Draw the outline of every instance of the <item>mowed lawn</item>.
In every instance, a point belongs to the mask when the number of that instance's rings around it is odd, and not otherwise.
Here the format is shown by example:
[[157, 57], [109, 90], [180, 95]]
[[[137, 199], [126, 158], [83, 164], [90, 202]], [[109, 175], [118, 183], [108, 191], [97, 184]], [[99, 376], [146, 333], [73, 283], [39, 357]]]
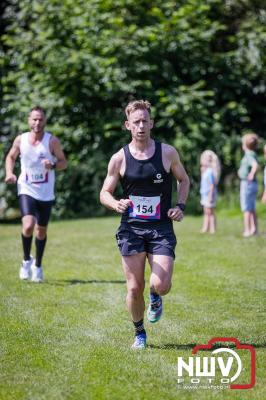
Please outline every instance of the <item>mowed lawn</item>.
[[[18, 274], [21, 258], [20, 225], [0, 225], [1, 317], [0, 340], [0, 400], [32, 400], [89, 399], [131, 399], [138, 400], [167, 399], [266, 399], [265, 356], [265, 292], [266, 234], [247, 239], [241, 238], [242, 224], [241, 216], [229, 217], [221, 214], [219, 218], [219, 228], [216, 235], [203, 235], [199, 233], [202, 218], [188, 217], [175, 225], [178, 242], [172, 290], [164, 300], [164, 316], [158, 324], [146, 325], [148, 337], [148, 348], [143, 351], [134, 351], [130, 349], [133, 339], [132, 325], [125, 306], [126, 286], [114, 237], [119, 221], [118, 217], [54, 222], [50, 223], [47, 247], [44, 262], [45, 284], [35, 284], [19, 281]], [[177, 357], [188, 358], [195, 344], [206, 344], [212, 337], [235, 337], [242, 343], [253, 344], [256, 349], [256, 386], [249, 390], [200, 390], [177, 389]], [[145, 296], [148, 301], [148, 288], [149, 268], [147, 268]], [[266, 232], [266, 220], [261, 223], [261, 230]], [[247, 380], [249, 371], [244, 371], [244, 376]]]

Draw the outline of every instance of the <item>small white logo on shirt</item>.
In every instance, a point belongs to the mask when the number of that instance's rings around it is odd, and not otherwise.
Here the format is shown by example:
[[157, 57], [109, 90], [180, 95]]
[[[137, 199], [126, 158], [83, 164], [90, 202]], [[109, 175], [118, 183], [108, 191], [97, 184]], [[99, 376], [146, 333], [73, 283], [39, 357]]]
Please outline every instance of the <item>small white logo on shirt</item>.
[[163, 181], [162, 176], [159, 172], [156, 176], [157, 179], [154, 180], [154, 183], [162, 183]]

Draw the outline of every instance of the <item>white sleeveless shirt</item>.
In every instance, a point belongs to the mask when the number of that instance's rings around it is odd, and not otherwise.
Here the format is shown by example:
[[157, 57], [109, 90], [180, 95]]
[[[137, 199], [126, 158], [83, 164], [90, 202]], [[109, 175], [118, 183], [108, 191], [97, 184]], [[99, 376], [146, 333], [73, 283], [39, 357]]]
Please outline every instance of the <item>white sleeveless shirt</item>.
[[37, 145], [33, 145], [29, 143], [29, 132], [21, 134], [20, 153], [21, 173], [18, 179], [18, 195], [25, 194], [42, 201], [49, 201], [54, 200], [55, 196], [54, 194], [55, 174], [54, 170], [45, 169], [42, 163], [42, 159], [47, 159], [53, 163], [55, 159], [54, 156], [50, 153], [49, 142], [52, 135], [49, 133], [45, 132], [41, 142]]

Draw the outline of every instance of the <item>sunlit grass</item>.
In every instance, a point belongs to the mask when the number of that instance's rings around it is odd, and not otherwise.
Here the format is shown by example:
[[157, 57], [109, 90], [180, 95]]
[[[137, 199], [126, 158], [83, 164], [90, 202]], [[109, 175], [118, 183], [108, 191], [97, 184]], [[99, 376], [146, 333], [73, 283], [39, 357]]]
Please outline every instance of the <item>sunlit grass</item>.
[[[119, 222], [118, 218], [108, 218], [54, 222], [50, 224], [47, 248], [44, 261], [45, 283], [39, 285], [18, 281], [18, 271], [21, 258], [20, 225], [0, 225], [1, 311], [1, 339], [0, 348], [1, 366], [0, 399], [43, 399], [47, 400], [70, 399], [196, 399], [260, 399], [265, 398], [265, 380], [263, 374], [265, 359], [265, 283], [266, 235], [243, 240], [241, 235], [242, 221], [239, 215], [232, 219], [221, 213], [218, 219], [218, 231], [216, 235], [203, 235], [199, 233], [202, 218], [186, 217], [182, 223], [175, 225], [178, 241], [172, 291], [165, 299], [165, 312], [161, 321], [154, 325], [146, 325], [148, 336], [148, 348], [143, 352], [133, 352], [130, 348], [133, 338], [133, 328], [125, 306], [126, 287], [114, 235]], [[241, 342], [256, 345], [257, 357], [257, 383], [254, 389], [243, 391], [222, 391], [200, 390], [196, 392], [177, 389], [177, 356], [189, 357], [193, 345], [203, 343], [217, 336], [238, 338]], [[149, 269], [147, 267], [145, 296], [148, 300]]]

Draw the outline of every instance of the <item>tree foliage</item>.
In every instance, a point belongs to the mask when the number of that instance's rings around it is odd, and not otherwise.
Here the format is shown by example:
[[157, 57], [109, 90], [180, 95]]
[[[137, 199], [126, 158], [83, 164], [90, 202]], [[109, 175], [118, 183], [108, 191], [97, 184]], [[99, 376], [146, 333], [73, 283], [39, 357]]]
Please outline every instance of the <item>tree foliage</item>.
[[[0, 150], [5, 154], [16, 134], [26, 129], [27, 115], [30, 108], [38, 103], [48, 111], [48, 129], [60, 138], [69, 160], [68, 170], [58, 175], [56, 212], [58, 216], [88, 216], [102, 213], [103, 209], [99, 206], [98, 195], [106, 170], [109, 157], [129, 140], [129, 136], [123, 128], [123, 109], [129, 100], [140, 98], [148, 99], [152, 103], [155, 122], [154, 135], [176, 147], [191, 178], [194, 192], [198, 191], [199, 169], [199, 156], [202, 150], [210, 148], [217, 152], [223, 163], [223, 179], [235, 169], [240, 157], [240, 136], [243, 131], [251, 129], [265, 137], [266, 119], [265, 115], [266, 33], [266, 8], [263, 0], [181, 0], [175, 1], [91, 0], [10, 0], [5, 6], [2, 57], [1, 65], [3, 72], [2, 80], [1, 133]], [[2, 194], [11, 206], [14, 200], [14, 190], [2, 185]], [[1, 178], [3, 178], [3, 156], [1, 162]]]

